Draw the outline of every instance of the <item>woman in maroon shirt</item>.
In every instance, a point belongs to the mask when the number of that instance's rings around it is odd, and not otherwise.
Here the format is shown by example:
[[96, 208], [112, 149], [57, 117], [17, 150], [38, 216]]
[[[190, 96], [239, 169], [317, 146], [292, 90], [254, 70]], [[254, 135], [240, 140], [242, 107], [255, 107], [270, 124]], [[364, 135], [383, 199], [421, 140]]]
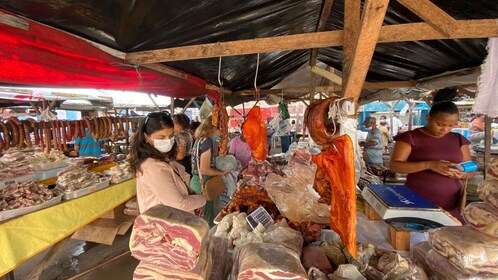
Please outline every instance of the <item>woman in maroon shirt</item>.
[[427, 126], [403, 133], [393, 138], [396, 142], [390, 164], [390, 169], [395, 172], [408, 174], [405, 184], [414, 191], [452, 214], [462, 221], [459, 211], [459, 202], [462, 191], [462, 185], [459, 180], [471, 177], [474, 173], [463, 173], [452, 167], [462, 162], [471, 160], [469, 147], [470, 141], [459, 134], [450, 131], [458, 124], [459, 110], [453, 102], [442, 102], [433, 105], [427, 118]]

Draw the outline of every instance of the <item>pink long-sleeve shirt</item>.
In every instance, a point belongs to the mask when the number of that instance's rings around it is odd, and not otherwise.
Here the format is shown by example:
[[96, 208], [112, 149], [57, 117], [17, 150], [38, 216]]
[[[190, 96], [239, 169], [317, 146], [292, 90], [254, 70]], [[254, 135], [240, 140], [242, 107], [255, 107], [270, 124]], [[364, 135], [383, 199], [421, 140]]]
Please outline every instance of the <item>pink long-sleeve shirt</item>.
[[148, 209], [158, 204], [161, 204], [179, 209], [187, 212], [194, 213], [194, 210], [201, 207], [207, 202], [203, 195], [189, 195], [187, 187], [190, 181], [190, 177], [185, 171], [183, 166], [178, 163], [173, 161], [168, 163], [154, 159], [149, 158], [142, 163], [139, 170], [136, 175], [137, 181], [137, 199], [140, 213], [144, 212]]

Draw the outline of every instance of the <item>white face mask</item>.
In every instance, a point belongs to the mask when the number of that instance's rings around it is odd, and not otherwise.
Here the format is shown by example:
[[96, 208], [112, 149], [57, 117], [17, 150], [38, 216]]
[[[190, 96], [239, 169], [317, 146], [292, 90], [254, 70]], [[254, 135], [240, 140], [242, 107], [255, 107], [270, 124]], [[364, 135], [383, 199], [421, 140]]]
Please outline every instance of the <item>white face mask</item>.
[[162, 153], [166, 153], [170, 151], [172, 148], [174, 144], [174, 136], [173, 138], [167, 139], [153, 139], [154, 147], [155, 148]]
[[365, 127], [365, 130], [368, 131], [372, 131], [372, 126], [368, 127]]

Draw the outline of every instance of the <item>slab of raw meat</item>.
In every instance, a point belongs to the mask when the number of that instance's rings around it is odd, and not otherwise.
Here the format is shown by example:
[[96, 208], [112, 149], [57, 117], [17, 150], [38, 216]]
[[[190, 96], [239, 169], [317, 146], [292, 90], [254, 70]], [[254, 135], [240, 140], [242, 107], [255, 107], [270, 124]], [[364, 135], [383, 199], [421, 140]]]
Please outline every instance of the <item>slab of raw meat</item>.
[[482, 182], [481, 183], [478, 188], [479, 197], [485, 202], [489, 204], [495, 208], [498, 209], [498, 181], [494, 180], [486, 180]]
[[302, 262], [305, 269], [307, 270], [313, 267], [318, 269], [323, 272], [327, 274], [332, 273], [334, 270], [325, 253], [323, 249], [319, 246], [308, 246], [303, 248], [302, 257]]
[[241, 247], [238, 257], [238, 280], [272, 279], [287, 279], [304, 280], [308, 279], [305, 270], [301, 264], [299, 256], [293, 251], [279, 244], [272, 244], [250, 243]]
[[141, 261], [145, 261], [150, 264], [157, 264], [170, 269], [175, 270], [189, 271], [195, 268], [199, 260], [202, 250], [207, 247], [207, 237], [209, 230], [208, 224], [201, 218], [192, 214], [170, 207], [163, 205], [156, 205], [143, 213], [136, 218], [130, 239], [130, 250], [135, 258]]
[[431, 279], [434, 280], [477, 280], [496, 279], [496, 276], [481, 274], [477, 274], [467, 275], [463, 274], [452, 265], [447, 258], [439, 254], [434, 250], [430, 249], [427, 253], [427, 262], [431, 270]]
[[226, 268], [229, 262], [228, 261], [229, 255], [228, 257], [229, 240], [223, 237], [211, 236], [209, 246], [209, 254], [212, 260], [212, 264], [211, 271], [207, 279], [210, 280], [215, 280], [226, 279], [225, 271], [227, 270]]
[[494, 237], [498, 238], [498, 210], [491, 206], [486, 203], [482, 203], [476, 202], [477, 203], [472, 203], [467, 206], [464, 211], [463, 214], [464, 219], [475, 229], [479, 231]]
[[471, 274], [482, 273], [498, 274], [498, 239], [482, 233], [467, 226], [456, 226], [454, 227], [443, 227], [429, 232], [429, 240], [433, 249], [443, 256], [447, 257], [452, 264], [463, 273]]

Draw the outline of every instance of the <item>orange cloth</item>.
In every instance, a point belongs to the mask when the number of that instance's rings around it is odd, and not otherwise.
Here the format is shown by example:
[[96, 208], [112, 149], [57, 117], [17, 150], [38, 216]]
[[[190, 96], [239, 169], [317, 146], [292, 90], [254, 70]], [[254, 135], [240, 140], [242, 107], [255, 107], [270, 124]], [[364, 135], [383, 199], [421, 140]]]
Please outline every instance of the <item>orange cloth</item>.
[[185, 171], [183, 166], [176, 162], [167, 163], [154, 159], [149, 158], [142, 163], [140, 167], [142, 172], [137, 172], [136, 176], [137, 182], [137, 199], [139, 206], [140, 213], [144, 212], [148, 209], [158, 204], [161, 204], [172, 207], [194, 214], [194, 210], [199, 208], [205, 205], [206, 201], [205, 197], [201, 194], [197, 195], [189, 195], [188, 188], [190, 180], [189, 176]]
[[330, 226], [334, 231], [338, 233], [350, 254], [356, 258], [357, 254], [356, 237], [356, 190], [354, 164], [354, 152], [352, 142], [348, 135], [342, 135], [332, 142], [328, 149], [317, 155], [312, 157], [313, 161], [318, 165], [317, 174], [320, 169], [325, 170], [329, 178], [332, 194], [330, 218]]

